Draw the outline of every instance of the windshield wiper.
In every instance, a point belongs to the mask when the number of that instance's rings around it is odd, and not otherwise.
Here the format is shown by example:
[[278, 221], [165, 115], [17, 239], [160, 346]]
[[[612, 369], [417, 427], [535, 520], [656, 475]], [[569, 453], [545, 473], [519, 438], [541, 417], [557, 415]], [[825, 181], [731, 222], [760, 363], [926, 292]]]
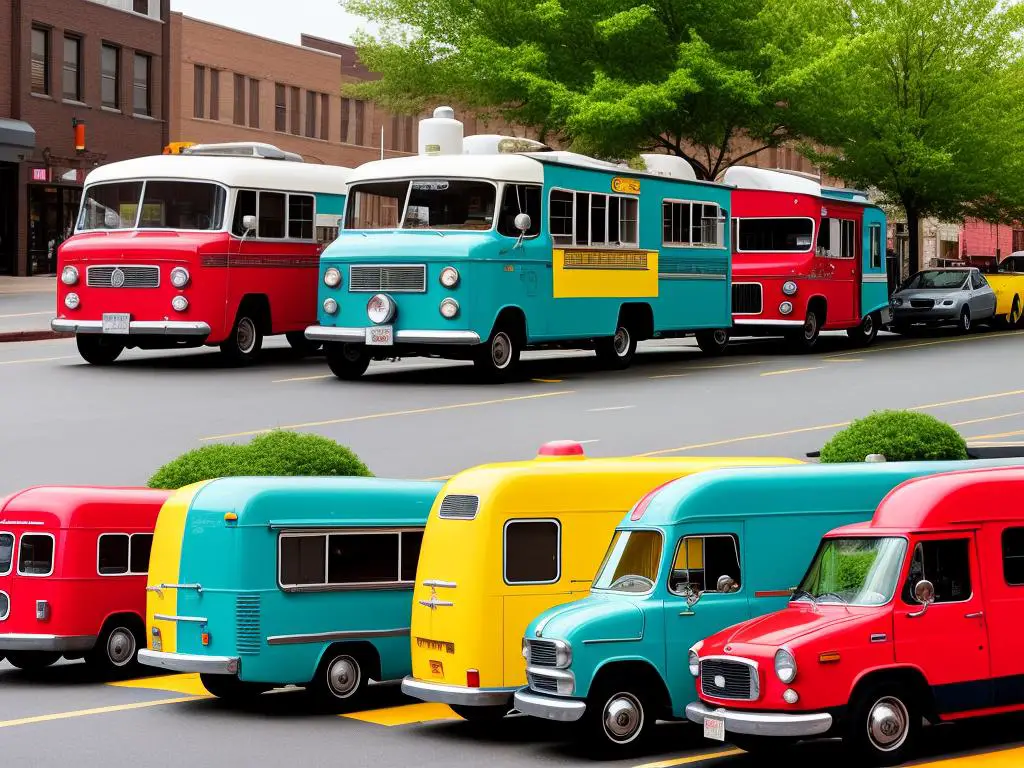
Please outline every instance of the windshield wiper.
[[848, 604], [847, 600], [837, 593], [833, 592], [827, 592], [818, 596], [815, 600], [816, 603], [820, 603], [824, 599], [830, 597], [834, 598], [843, 604]]
[[807, 591], [802, 589], [798, 589], [794, 591], [793, 598], [792, 596], [791, 600], [796, 601], [804, 599], [808, 599], [810, 602], [815, 603], [815, 599], [813, 595]]

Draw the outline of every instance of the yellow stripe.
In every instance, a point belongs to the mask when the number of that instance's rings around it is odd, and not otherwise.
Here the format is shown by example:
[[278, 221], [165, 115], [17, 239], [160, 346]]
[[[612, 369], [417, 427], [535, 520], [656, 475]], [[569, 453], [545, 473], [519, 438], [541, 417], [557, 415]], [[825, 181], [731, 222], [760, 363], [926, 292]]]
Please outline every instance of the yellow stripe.
[[710, 760], [715, 759], [745, 754], [742, 750], [736, 749], [729, 749], [720, 751], [693, 755], [661, 761], [643, 764], [635, 766], [634, 768], [668, 768], [675, 766], [698, 763]]
[[962, 757], [943, 759], [931, 762], [917, 764], [919, 768], [926, 766], [933, 766], [937, 768], [993, 768], [1019, 768], [1024, 762], [1024, 749], [1020, 747], [983, 754], [970, 755]]
[[136, 689], [159, 690], [185, 694], [200, 697], [209, 697], [210, 695], [201, 682], [198, 673], [159, 676], [107, 683], [111, 686]]
[[447, 705], [436, 703], [421, 703], [345, 714], [340, 716], [369, 723], [390, 727], [439, 720], [460, 719]]
[[948, 338], [904, 344], [881, 345], [849, 352], [836, 353], [826, 356], [830, 358], [866, 354], [945, 344], [976, 341], [997, 340], [1002, 338], [1024, 334], [1024, 330], [992, 334], [965, 336]]
[[781, 375], [786, 374], [809, 371], [821, 369], [824, 366], [818, 366], [814, 367], [809, 367], [789, 369], [766, 372], [760, 374], [761, 377], [768, 376]]
[[0, 365], [7, 365], [29, 363], [45, 362], [69, 359], [76, 357], [77, 356], [59, 356], [55, 357], [35, 358], [18, 359], [4, 361], [0, 361]]
[[109, 706], [36, 716], [4, 721], [0, 721], [0, 728], [4, 728], [48, 722], [86, 716], [119, 712], [197, 700], [196, 697], [184, 697], [174, 698]]

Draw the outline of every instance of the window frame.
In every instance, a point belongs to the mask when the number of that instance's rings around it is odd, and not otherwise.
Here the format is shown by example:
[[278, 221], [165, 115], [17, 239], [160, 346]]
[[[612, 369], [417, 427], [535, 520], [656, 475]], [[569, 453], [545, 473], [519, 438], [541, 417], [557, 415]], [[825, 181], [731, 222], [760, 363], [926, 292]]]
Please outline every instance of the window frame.
[[[143, 576], [148, 575], [148, 569], [143, 572], [131, 570], [133, 541], [136, 536], [149, 536], [151, 540], [151, 547], [154, 534], [152, 533], [141, 531], [131, 533], [123, 532], [108, 531], [101, 534], [97, 537], [96, 552], [96, 575], [103, 578], [133, 576]], [[128, 550], [127, 570], [123, 573], [115, 573], [105, 574], [100, 571], [99, 562], [101, 542], [103, 538], [109, 536], [123, 536], [127, 537], [129, 541]]]
[[205, 119], [206, 115], [206, 80], [207, 66], [200, 64], [194, 64], [193, 67], [193, 117], [200, 119]]
[[5, 530], [0, 530], [0, 536], [4, 535], [8, 535], [12, 537], [12, 554], [11, 561], [6, 571], [0, 572], [0, 577], [7, 576], [11, 574], [14, 571], [19, 552], [18, 543], [18, 536], [13, 531]]
[[[816, 251], [817, 244], [818, 223], [813, 216], [746, 216], [744, 217], [734, 217], [736, 235], [733, 249], [739, 253], [764, 254], [778, 254], [797, 255], [810, 253]], [[749, 220], [779, 220], [781, 219], [805, 220], [811, 222], [810, 242], [806, 250], [747, 250], [740, 247], [741, 238], [740, 238], [742, 222]]]
[[282, 83], [275, 81], [275, 132], [282, 133], [288, 133], [288, 86]]
[[[624, 593], [608, 588], [601, 588], [593, 586], [597, 577], [603, 569], [609, 552], [606, 552], [598, 566], [591, 581], [590, 592], [601, 594], [626, 594], [630, 597], [643, 597], [652, 595], [657, 588], [663, 563], [658, 562], [658, 573], [653, 581], [651, 588], [644, 592], [636, 592]], [[664, 532], [661, 528], [647, 526], [631, 527], [626, 528], [618, 527], [613, 531], [613, 538], [616, 533], [629, 533], [644, 532], [655, 533], [660, 537], [661, 557], [664, 558], [666, 537]], [[612, 538], [609, 538], [608, 550], [610, 551]]]
[[[562, 524], [560, 519], [549, 517], [541, 518], [509, 518], [504, 521], [502, 529], [502, 573], [503, 581], [506, 586], [514, 587], [556, 584], [562, 579]], [[552, 523], [556, 526], [557, 536], [556, 542], [557, 565], [555, 578], [550, 580], [536, 581], [517, 581], [509, 582], [507, 574], [507, 530], [512, 525], [522, 523]]]
[[[309, 243], [316, 242], [317, 194], [310, 192], [292, 191], [277, 189], [256, 189], [248, 187], [230, 188], [230, 216], [226, 213], [225, 220], [226, 229], [234, 239], [241, 240], [242, 236], [235, 233], [234, 224], [237, 206], [238, 192], [252, 192], [256, 194], [256, 207], [257, 227], [256, 233], [244, 236], [247, 241], [256, 240], [278, 243], [284, 242], [295, 243]], [[280, 238], [260, 237], [259, 232], [260, 204], [261, 195], [263, 192], [285, 195], [284, 237]], [[293, 195], [313, 197], [313, 209], [312, 213], [313, 233], [312, 238], [293, 238], [288, 236], [291, 221], [290, 212], [290, 199]]]
[[[893, 600], [898, 598], [903, 605], [911, 610], [920, 609], [920, 604], [915, 602], [909, 603], [903, 599], [903, 588], [908, 582], [915, 553], [917, 548], [926, 544], [948, 542], [965, 542], [967, 546], [967, 571], [971, 581], [971, 590], [967, 597], [961, 600], [940, 602], [936, 600], [929, 604], [929, 609], [939, 606], [956, 605], [963, 605], [972, 601], [975, 596], [975, 575], [972, 553], [976, 539], [970, 535], [940, 535], [935, 537], [918, 538], [912, 542], [914, 546], [909, 547], [904, 556], [906, 560], [903, 576], [894, 592]], [[913, 586], [911, 586], [911, 595], [913, 595]], [[927, 573], [923, 578], [928, 580]]]
[[[120, 89], [121, 75], [122, 47], [104, 40], [101, 44], [100, 65], [100, 102], [103, 109], [120, 112], [122, 108], [122, 101]], [[113, 105], [106, 103], [103, 94], [103, 84], [109, 78], [113, 80], [114, 92], [114, 101]], [[114, 53], [114, 69], [112, 73], [108, 73], [104, 68], [104, 53], [109, 50]]]
[[[62, 84], [61, 93], [63, 101], [79, 104], [84, 103], [83, 96], [83, 37], [77, 34], [65, 31], [63, 37], [62, 64], [61, 68], [62, 76]], [[65, 74], [70, 72], [67, 57], [67, 49], [68, 43], [74, 43], [75, 54], [74, 61], [75, 95], [69, 96], [65, 90], [64, 83]]]
[[215, 121], [219, 121], [220, 103], [220, 75], [222, 70], [211, 67], [209, 71], [210, 76], [209, 113], [209, 119]]
[[[674, 570], [674, 566], [677, 561], [681, 547], [686, 540], [699, 538], [703, 541], [709, 538], [728, 538], [733, 540], [738, 568], [740, 576], [739, 587], [736, 591], [724, 593], [717, 590], [706, 589], [702, 592], [694, 593], [699, 595], [712, 594], [720, 594], [739, 595], [744, 593], [745, 584], [744, 571], [740, 554], [740, 539], [739, 534], [731, 532], [727, 533], [685, 533], [680, 536], [667, 569], [666, 588], [669, 593], [677, 597], [685, 597], [671, 587]], [[702, 552], [702, 561], [706, 561], [706, 547]], [[704, 567], [705, 575], [705, 586], [707, 586], [707, 569]], [[686, 568], [687, 573], [694, 569]]]
[[[22, 533], [18, 538], [17, 557], [17, 575], [20, 576], [34, 578], [43, 578], [51, 576], [55, 572], [56, 556], [56, 538], [54, 534], [49, 532], [40, 532], [35, 531]], [[25, 573], [22, 569], [21, 547], [23, 541], [26, 536], [42, 536], [49, 537], [52, 543], [50, 570], [44, 574]]]
[[[153, 79], [153, 59], [152, 55], [139, 51], [135, 51], [133, 57], [132, 98], [132, 114], [136, 116], [149, 117], [153, 117], [152, 83]], [[144, 61], [146, 65], [146, 78], [144, 86], [145, 92], [145, 111], [140, 112], [136, 105], [136, 92], [140, 86], [137, 74], [138, 64], [140, 61]]]
[[[1024, 587], [1024, 579], [1019, 583], [1013, 583], [1007, 578], [1006, 567], [1007, 556], [1006, 553], [1006, 534], [1012, 531], [1019, 531], [1024, 538], [1024, 526], [1017, 525], [1004, 527], [1000, 534], [1000, 549], [1004, 584], [1009, 588]], [[1021, 554], [1012, 556], [1012, 559], [1019, 559], [1024, 560], [1024, 549], [1022, 547]], [[5, 532], [0, 531], [0, 535]]]
[[881, 224], [877, 223], [869, 223], [869, 269], [882, 269], [882, 249]]
[[[136, 216], [131, 227], [127, 227], [116, 230], [92, 229], [78, 229], [78, 219], [76, 219], [75, 232], [119, 231], [123, 232], [132, 231], [147, 231], [166, 232], [170, 231], [215, 233], [231, 229], [227, 213], [231, 199], [232, 188], [220, 182], [210, 180], [175, 178], [153, 176], [141, 180], [135, 179], [123, 179], [100, 182], [83, 188], [83, 205], [85, 200], [85, 191], [95, 186], [138, 182], [142, 185], [137, 207]], [[143, 203], [146, 198], [146, 188], [149, 182], [166, 182], [208, 184], [213, 185], [223, 190], [225, 194], [224, 213], [224, 220], [218, 229], [187, 229], [160, 227], [139, 227], [143, 208]], [[77, 217], [81, 216], [80, 208]]]
[[[29, 77], [30, 93], [40, 96], [52, 97], [52, 28], [33, 24], [30, 29], [29, 62]], [[34, 40], [36, 33], [42, 34], [43, 44], [43, 88], [40, 92], [33, 87], [32, 66], [36, 58], [36, 52], [34, 48]]]
[[[723, 216], [723, 209], [720, 203], [697, 200], [667, 197], [662, 199], [662, 211], [661, 244], [662, 248], [694, 248], [712, 250], [721, 250], [725, 248], [727, 216]], [[692, 236], [692, 209], [693, 205], [714, 206], [718, 212], [716, 219], [716, 236], [717, 242], [713, 244], [700, 243], [700, 244], [666, 241], [664, 235], [664, 210], [666, 204], [673, 205], [688, 205], [691, 209], [691, 216], [688, 230]], [[702, 215], [701, 220], [705, 220]]]
[[502, 181], [479, 177], [455, 177], [441, 175], [437, 176], [423, 176], [370, 179], [357, 183], [348, 189], [342, 214], [342, 221], [348, 221], [349, 206], [356, 204], [356, 192], [359, 186], [384, 183], [403, 183], [407, 185], [405, 196], [398, 209], [397, 223], [394, 228], [363, 229], [342, 227], [345, 232], [376, 232], [391, 231], [395, 232], [412, 231], [431, 231], [424, 228], [417, 229], [403, 227], [411, 196], [413, 182], [435, 180], [482, 183], [491, 185], [495, 191], [495, 213], [492, 218], [491, 226], [487, 229], [440, 229], [446, 236], [452, 233], [456, 234], [496, 232], [502, 198], [500, 194]]
[[[546, 232], [542, 224], [541, 233], [551, 237], [553, 246], [559, 248], [575, 248], [605, 250], [640, 250], [640, 209], [638, 196], [570, 189], [565, 187], [552, 186], [548, 190], [547, 201]], [[594, 195], [600, 195], [608, 201], [616, 198], [619, 202], [619, 241], [615, 243], [603, 242], [594, 244], [590, 233], [593, 210], [592, 202]], [[555, 192], [572, 195], [572, 219], [573, 228], [571, 244], [555, 243], [551, 228], [551, 198]], [[578, 214], [577, 195], [587, 195], [587, 243], [579, 243], [577, 237], [578, 233], [576, 224]], [[636, 240], [631, 242], [622, 242], [622, 224], [624, 220], [635, 221]], [[633, 201], [636, 211], [636, 219], [623, 219], [623, 200]], [[607, 239], [609, 205], [605, 205], [605, 216], [604, 235]], [[558, 237], [566, 237], [561, 233]], [[544, 211], [542, 206], [542, 217]]]
[[540, 192], [538, 199], [540, 203], [541, 209], [538, 213], [537, 233], [531, 235], [527, 234], [523, 234], [523, 240], [533, 240], [541, 236], [543, 229], [543, 184], [523, 182], [503, 181], [498, 186], [496, 201], [496, 210], [494, 231], [503, 237], [509, 237], [513, 239], [518, 239], [519, 235], [504, 235], [498, 228], [500, 214], [504, 205], [506, 190], [511, 187], [527, 187], [536, 189]]
[[233, 75], [233, 98], [232, 121], [234, 125], [241, 126], [247, 126], [247, 79], [245, 75], [235, 72]]

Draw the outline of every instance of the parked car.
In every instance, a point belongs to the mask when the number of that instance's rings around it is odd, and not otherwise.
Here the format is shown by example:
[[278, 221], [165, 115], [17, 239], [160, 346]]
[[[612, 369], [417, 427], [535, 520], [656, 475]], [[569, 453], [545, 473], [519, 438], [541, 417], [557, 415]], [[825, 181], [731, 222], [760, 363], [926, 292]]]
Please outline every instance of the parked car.
[[897, 333], [904, 333], [913, 325], [926, 325], [933, 326], [956, 325], [962, 333], [969, 331], [973, 323], [986, 321], [991, 322], [995, 319], [997, 303], [996, 293], [979, 269], [970, 267], [930, 269], [915, 273], [892, 296], [893, 319], [892, 326]]
[[1005, 327], [1018, 327], [1024, 317], [1024, 251], [1015, 251], [996, 265], [994, 271], [986, 274], [986, 279], [994, 290], [997, 298], [996, 320], [999, 325]]

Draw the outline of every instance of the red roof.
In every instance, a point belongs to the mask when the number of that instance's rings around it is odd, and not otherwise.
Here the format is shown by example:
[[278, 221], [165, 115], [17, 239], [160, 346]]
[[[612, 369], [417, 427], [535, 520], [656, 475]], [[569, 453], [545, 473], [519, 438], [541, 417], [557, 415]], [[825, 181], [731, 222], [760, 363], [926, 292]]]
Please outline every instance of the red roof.
[[[0, 524], [28, 519], [43, 520], [52, 524], [59, 523], [61, 527], [66, 527], [77, 517], [83, 515], [90, 519], [98, 509], [142, 507], [159, 509], [173, 491], [126, 487], [69, 486], [35, 486], [0, 499]], [[78, 524], [88, 524], [88, 521], [79, 519]]]

